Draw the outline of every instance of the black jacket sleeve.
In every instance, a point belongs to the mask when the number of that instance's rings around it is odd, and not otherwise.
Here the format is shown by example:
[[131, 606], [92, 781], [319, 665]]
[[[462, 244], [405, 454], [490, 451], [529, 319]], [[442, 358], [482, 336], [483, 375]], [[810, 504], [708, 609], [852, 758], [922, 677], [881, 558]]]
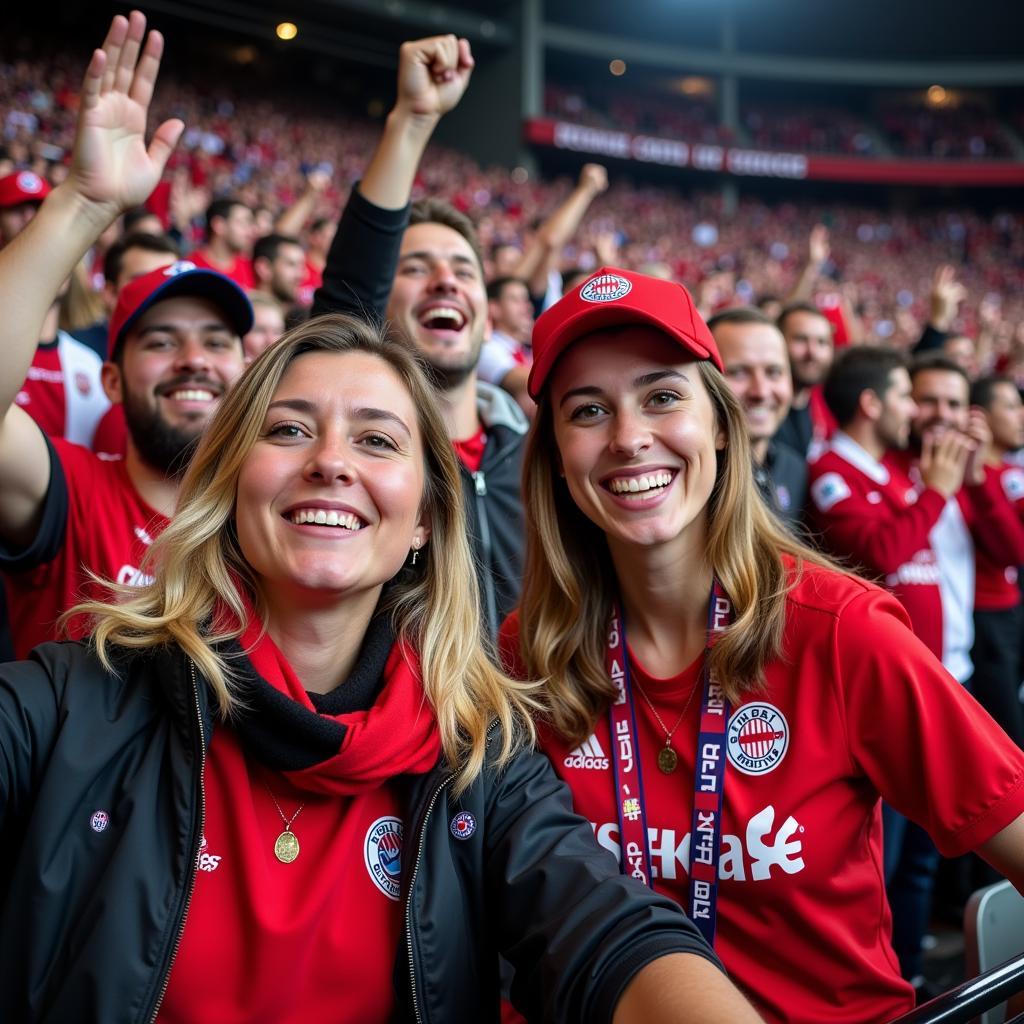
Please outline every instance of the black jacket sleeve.
[[28, 572], [55, 559], [64, 544], [70, 507], [70, 501], [67, 482], [62, 462], [49, 438], [44, 434], [49, 456], [50, 472], [50, 481], [43, 504], [39, 526], [32, 541], [25, 548], [15, 548], [0, 541], [0, 571], [12, 573]]
[[378, 324], [382, 323], [397, 265], [401, 240], [409, 219], [409, 206], [396, 210], [389, 210], [376, 206], [361, 195], [357, 184], [353, 188], [348, 202], [342, 215], [324, 268], [322, 285], [315, 294], [312, 310], [312, 316], [333, 312], [343, 312], [362, 317]]
[[674, 902], [620, 873], [614, 857], [598, 845], [588, 822], [573, 812], [570, 793], [542, 754], [522, 754], [488, 789], [486, 854], [489, 901], [501, 951], [516, 969], [511, 994], [516, 1007], [530, 1020], [610, 1022], [621, 993], [638, 970], [659, 957], [676, 952], [695, 954], [721, 966], [697, 930]]
[[941, 349], [947, 337], [949, 336], [947, 332], [939, 331], [929, 323], [925, 327], [920, 338], [914, 346], [911, 352], [914, 354]]

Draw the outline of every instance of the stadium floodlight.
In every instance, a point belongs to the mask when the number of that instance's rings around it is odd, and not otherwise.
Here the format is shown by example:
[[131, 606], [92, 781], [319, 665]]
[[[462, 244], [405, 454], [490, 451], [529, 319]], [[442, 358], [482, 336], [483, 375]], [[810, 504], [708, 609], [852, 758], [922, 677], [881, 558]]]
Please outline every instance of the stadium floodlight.
[[276, 34], [279, 39], [286, 41], [293, 40], [298, 34], [298, 28], [294, 23], [288, 22], [282, 22], [276, 26]]

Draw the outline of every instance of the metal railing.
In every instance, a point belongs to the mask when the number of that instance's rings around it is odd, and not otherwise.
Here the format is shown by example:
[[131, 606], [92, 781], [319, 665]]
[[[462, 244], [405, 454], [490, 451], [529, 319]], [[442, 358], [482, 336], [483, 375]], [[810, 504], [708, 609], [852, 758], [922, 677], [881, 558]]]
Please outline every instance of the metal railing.
[[[890, 1024], [969, 1024], [982, 1013], [1004, 1002], [1014, 995], [1024, 990], [1024, 953], [974, 978], [969, 980], [890, 1022]], [[1020, 1014], [1007, 1024], [1024, 1024], [1024, 1014]]]

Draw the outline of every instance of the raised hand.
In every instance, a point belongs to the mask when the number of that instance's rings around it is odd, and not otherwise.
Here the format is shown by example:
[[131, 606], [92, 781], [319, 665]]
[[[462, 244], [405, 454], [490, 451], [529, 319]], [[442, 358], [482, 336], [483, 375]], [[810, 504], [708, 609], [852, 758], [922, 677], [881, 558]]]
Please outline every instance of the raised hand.
[[585, 163], [582, 168], [579, 177], [579, 187], [587, 190], [596, 195], [605, 191], [608, 187], [607, 169], [602, 165], [594, 163]]
[[103, 210], [111, 219], [126, 208], [142, 204], [151, 194], [185, 125], [175, 118], [160, 124], [147, 148], [145, 138], [148, 112], [163, 50], [163, 39], [159, 31], [150, 32], [143, 47], [146, 24], [145, 15], [133, 10], [127, 19], [119, 15], [113, 19], [102, 48], [94, 51], [84, 78], [76, 139], [67, 185], [78, 193], [79, 197]]
[[922, 450], [919, 466], [922, 479], [926, 486], [938, 491], [948, 499], [959, 491], [963, 483], [969, 457], [976, 444], [964, 434], [951, 428], [941, 432], [929, 431], [922, 437]]
[[937, 330], [944, 332], [949, 330], [956, 315], [959, 305], [966, 295], [966, 288], [955, 278], [955, 269], [949, 265], [941, 265], [934, 273], [930, 298], [930, 310], [929, 323]]
[[965, 473], [965, 479], [968, 484], [977, 485], [984, 483], [984, 465], [992, 443], [992, 433], [985, 411], [978, 407], [971, 407], [966, 432], [968, 437], [975, 446], [968, 457]]
[[443, 35], [403, 43], [399, 52], [398, 92], [395, 109], [417, 117], [438, 119], [456, 106], [466, 89], [474, 64], [468, 40], [451, 35]]
[[823, 267], [830, 258], [829, 230], [824, 224], [817, 224], [810, 230], [808, 241], [808, 258], [811, 265], [819, 269]]

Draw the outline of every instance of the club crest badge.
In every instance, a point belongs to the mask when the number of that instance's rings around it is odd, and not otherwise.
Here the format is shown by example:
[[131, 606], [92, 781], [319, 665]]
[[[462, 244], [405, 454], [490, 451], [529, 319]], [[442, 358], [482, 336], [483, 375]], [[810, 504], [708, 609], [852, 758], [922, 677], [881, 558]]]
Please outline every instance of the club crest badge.
[[787, 754], [790, 733], [788, 723], [781, 711], [766, 702], [752, 702], [738, 707], [730, 717], [727, 732], [727, 754], [729, 762], [742, 773], [755, 776], [767, 774], [776, 768]]
[[461, 811], [454, 816], [450, 824], [450, 829], [451, 833], [456, 839], [467, 840], [475, 833], [477, 825], [475, 817], [469, 812], [465, 811]]
[[103, 810], [95, 810], [90, 818], [90, 826], [95, 832], [100, 833], [106, 830], [110, 821], [109, 814]]
[[384, 816], [374, 821], [367, 831], [364, 846], [364, 861], [371, 879], [380, 891], [390, 899], [398, 901], [400, 893], [401, 852], [403, 834], [403, 825], [401, 820], [393, 816]]
[[580, 292], [580, 298], [588, 302], [611, 302], [622, 298], [632, 290], [632, 283], [619, 275], [609, 274], [604, 274], [590, 280], [583, 286]]

